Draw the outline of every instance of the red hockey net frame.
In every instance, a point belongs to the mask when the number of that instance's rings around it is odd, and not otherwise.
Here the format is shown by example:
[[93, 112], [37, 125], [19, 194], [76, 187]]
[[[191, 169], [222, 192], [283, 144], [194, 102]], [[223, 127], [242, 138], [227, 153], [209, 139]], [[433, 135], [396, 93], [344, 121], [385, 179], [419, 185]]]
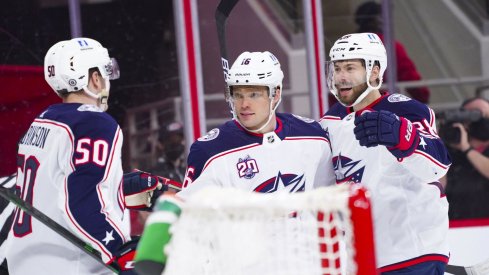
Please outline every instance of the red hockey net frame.
[[[329, 252], [336, 253], [340, 250], [338, 241], [328, 242], [324, 240], [333, 240], [337, 239], [338, 234], [346, 234], [353, 241], [349, 245], [353, 246], [349, 250], [354, 252], [354, 255], [350, 255], [351, 259], [355, 264], [353, 271], [349, 269], [346, 274], [370, 275], [374, 275], [378, 274], [376, 266], [375, 250], [372, 213], [369, 194], [366, 188], [360, 185], [353, 184], [349, 187], [348, 206], [350, 213], [349, 217], [345, 217], [351, 222], [351, 227], [345, 232], [338, 232], [338, 227], [334, 225], [335, 216], [331, 214], [325, 216], [323, 212], [319, 212], [317, 217], [319, 226], [324, 223], [329, 224], [334, 226], [322, 227], [321, 225], [318, 229], [318, 234], [320, 241], [320, 253], [323, 255]], [[325, 257], [321, 259], [321, 265], [322, 269], [327, 271], [322, 275], [332, 275], [328, 270], [337, 270], [341, 269], [341, 264], [340, 257]]]

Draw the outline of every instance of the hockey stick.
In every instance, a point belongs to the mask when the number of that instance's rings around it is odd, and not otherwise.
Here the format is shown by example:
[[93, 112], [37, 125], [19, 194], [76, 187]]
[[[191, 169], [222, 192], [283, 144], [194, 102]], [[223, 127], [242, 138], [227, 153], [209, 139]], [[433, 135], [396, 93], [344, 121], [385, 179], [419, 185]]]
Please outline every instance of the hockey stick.
[[[35, 218], [48, 227], [82, 250], [87, 254], [97, 261], [102, 264], [113, 272], [117, 274], [120, 272], [116, 264], [113, 262], [107, 265], [103, 260], [100, 252], [79, 238], [71, 232], [50, 218], [27, 202], [23, 200], [19, 197], [12, 191], [3, 187], [0, 187], [0, 195], [6, 199], [14, 204], [21, 209], [26, 213]], [[6, 182], [5, 180], [2, 184]]]
[[466, 267], [461, 266], [447, 265], [445, 271], [451, 274], [458, 275], [484, 275], [489, 274], [489, 259], [486, 259], [486, 260], [478, 264], [472, 266]]
[[16, 173], [13, 174], [7, 177], [6, 178], [1, 184], [0, 182], [0, 187], [4, 187], [6, 183], [10, 181], [12, 178], [16, 177]]
[[222, 67], [224, 74], [224, 80], [226, 81], [228, 77], [229, 71], [229, 65], [227, 51], [226, 39], [225, 37], [226, 21], [228, 17], [232, 10], [239, 0], [221, 0], [216, 10], [215, 14], [215, 18], [217, 30], [219, 46], [220, 46], [221, 62]]

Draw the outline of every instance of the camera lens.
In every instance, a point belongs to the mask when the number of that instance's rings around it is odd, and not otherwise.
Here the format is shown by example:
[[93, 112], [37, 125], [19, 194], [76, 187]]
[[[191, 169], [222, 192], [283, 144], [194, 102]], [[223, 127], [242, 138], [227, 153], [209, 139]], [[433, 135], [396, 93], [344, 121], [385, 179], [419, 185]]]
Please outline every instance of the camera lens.
[[453, 124], [449, 125], [445, 125], [442, 129], [441, 127], [440, 132], [439, 131], [440, 136], [445, 143], [452, 144], [456, 144], [460, 143], [461, 139], [461, 132], [459, 128], [457, 127], [453, 127]]

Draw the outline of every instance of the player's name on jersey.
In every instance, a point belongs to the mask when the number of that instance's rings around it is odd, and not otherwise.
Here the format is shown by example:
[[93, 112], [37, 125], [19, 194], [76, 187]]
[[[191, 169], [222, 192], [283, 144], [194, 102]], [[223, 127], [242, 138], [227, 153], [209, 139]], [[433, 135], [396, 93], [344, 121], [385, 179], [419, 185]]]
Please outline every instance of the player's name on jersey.
[[35, 146], [40, 148], [43, 149], [50, 130], [44, 127], [31, 125], [30, 127], [24, 136], [20, 141], [19, 144], [31, 146]]

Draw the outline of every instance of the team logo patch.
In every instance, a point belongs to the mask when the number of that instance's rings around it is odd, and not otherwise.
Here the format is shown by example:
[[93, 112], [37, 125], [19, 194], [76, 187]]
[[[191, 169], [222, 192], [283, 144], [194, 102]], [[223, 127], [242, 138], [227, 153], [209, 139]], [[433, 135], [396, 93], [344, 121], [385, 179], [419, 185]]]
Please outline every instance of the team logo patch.
[[393, 94], [388, 97], [388, 101], [391, 102], [400, 102], [409, 101], [412, 99], [404, 95], [395, 93], [397, 94]]
[[215, 129], [210, 130], [207, 134], [199, 138], [198, 137], [198, 141], [209, 141], [214, 139], [218, 136], [220, 131], [219, 130], [218, 128], [213, 128]]
[[262, 193], [283, 192], [287, 192], [291, 193], [296, 192], [301, 192], [305, 190], [305, 175], [287, 174], [283, 174], [279, 171], [278, 175], [269, 179], [257, 186], [253, 191]]
[[293, 116], [307, 123], [311, 123], [316, 121], [315, 120], [310, 118], [304, 117], [297, 115], [293, 114]]
[[349, 182], [360, 183], [363, 177], [365, 166], [359, 166], [360, 161], [354, 161], [347, 157], [343, 156], [340, 153], [339, 156], [335, 156], [332, 160], [335, 173], [336, 177], [336, 182], [339, 183]]
[[250, 179], [254, 177], [259, 171], [259, 169], [256, 160], [247, 155], [245, 158], [239, 158], [238, 162], [236, 166], [238, 171], [238, 174], [240, 178]]

